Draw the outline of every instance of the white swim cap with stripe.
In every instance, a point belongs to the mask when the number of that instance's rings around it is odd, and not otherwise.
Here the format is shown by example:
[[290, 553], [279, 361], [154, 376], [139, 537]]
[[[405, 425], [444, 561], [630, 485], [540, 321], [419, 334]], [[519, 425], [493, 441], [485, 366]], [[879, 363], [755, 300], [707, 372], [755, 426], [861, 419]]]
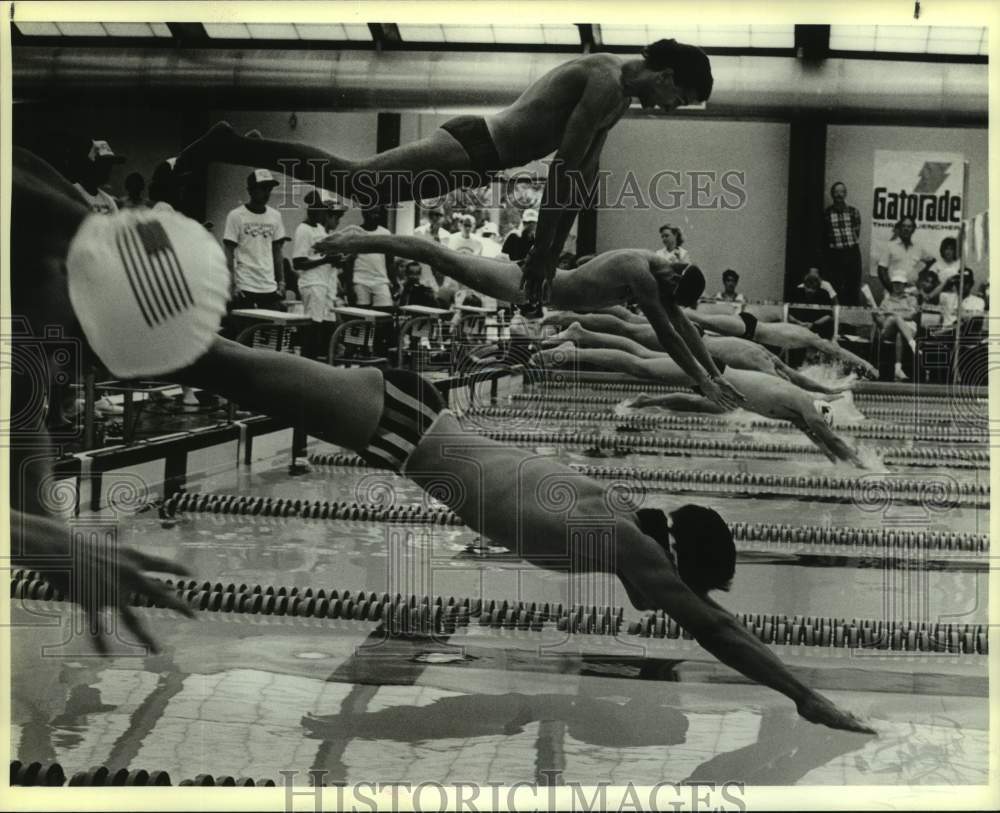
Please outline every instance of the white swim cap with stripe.
[[71, 242], [66, 261], [70, 301], [89, 344], [113, 375], [126, 379], [161, 375], [186, 367], [202, 355], [214, 340], [229, 297], [229, 274], [223, 250], [202, 225], [176, 212], [125, 210], [113, 215], [94, 214], [85, 219]]

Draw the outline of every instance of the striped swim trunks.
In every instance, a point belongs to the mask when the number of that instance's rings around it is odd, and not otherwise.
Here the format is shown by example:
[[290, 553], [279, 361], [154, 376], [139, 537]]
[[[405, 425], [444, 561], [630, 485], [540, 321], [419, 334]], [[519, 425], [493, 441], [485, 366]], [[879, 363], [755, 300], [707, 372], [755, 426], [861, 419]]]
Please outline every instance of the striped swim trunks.
[[398, 473], [425, 433], [446, 405], [440, 394], [433, 384], [418, 374], [408, 370], [387, 370], [383, 372], [384, 388], [384, 398], [382, 414], [377, 428], [367, 447], [360, 455], [369, 465], [380, 468], [387, 468]]

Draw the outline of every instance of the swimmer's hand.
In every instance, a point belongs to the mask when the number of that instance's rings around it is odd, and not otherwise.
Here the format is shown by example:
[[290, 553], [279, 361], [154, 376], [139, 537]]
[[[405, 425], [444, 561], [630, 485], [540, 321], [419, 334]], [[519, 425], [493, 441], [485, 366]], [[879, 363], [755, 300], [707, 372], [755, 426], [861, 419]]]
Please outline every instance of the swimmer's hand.
[[857, 717], [850, 713], [837, 707], [831, 702], [817, 693], [811, 692], [805, 698], [797, 703], [798, 713], [805, 719], [813, 723], [820, 724], [835, 729], [870, 734], [876, 734], [875, 730], [861, 722]]
[[551, 286], [551, 282], [555, 272], [555, 262], [548, 262], [544, 253], [538, 251], [533, 247], [522, 262], [522, 275], [521, 288], [524, 289], [529, 302], [535, 303], [548, 304]]
[[724, 410], [732, 410], [741, 406], [745, 401], [745, 397], [729, 382], [723, 376], [716, 376], [707, 379], [699, 384], [698, 389], [702, 395]]
[[47, 518], [21, 514], [23, 521], [25, 556], [18, 563], [39, 572], [44, 579], [71, 601], [81, 606], [88, 617], [88, 631], [96, 650], [102, 654], [108, 654], [107, 634], [115, 634], [115, 630], [100, 622], [105, 608], [112, 608], [135, 638], [155, 653], [158, 649], [155, 641], [136, 616], [131, 601], [133, 594], [150, 599], [157, 605], [171, 609], [189, 618], [194, 616], [192, 609], [169, 588], [143, 571], [149, 571], [183, 576], [190, 575], [186, 568], [172, 561], [126, 548], [112, 549], [77, 539], [71, 551], [68, 530], [60, 524]]
[[326, 237], [314, 244], [313, 249], [316, 253], [327, 256], [358, 253], [357, 246], [359, 239], [371, 234], [358, 226], [348, 226], [331, 233]]

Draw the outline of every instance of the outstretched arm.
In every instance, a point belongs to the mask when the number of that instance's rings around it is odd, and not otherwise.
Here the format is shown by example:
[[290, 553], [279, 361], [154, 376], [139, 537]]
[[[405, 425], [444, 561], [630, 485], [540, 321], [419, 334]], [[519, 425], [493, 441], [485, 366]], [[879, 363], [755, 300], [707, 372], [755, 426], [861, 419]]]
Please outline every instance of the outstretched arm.
[[744, 400], [742, 394], [724, 379], [707, 349], [701, 336], [684, 314], [683, 310], [674, 301], [668, 301], [663, 303], [664, 310], [680, 336], [683, 342], [690, 348], [696, 359], [707, 372], [715, 384], [723, 391], [725, 402], [729, 403], [735, 400], [737, 405]]
[[[673, 323], [659, 297], [659, 290], [654, 280], [650, 280], [634, 287], [634, 292], [641, 308], [655, 332], [660, 345], [691, 379], [698, 390], [711, 400], [725, 409], [733, 409], [739, 406], [742, 396], [730, 385], [724, 381], [713, 363], [714, 377], [698, 361], [691, 348], [676, 330]], [[698, 337], [698, 344], [704, 351], [704, 346]]]
[[679, 578], [663, 550], [633, 525], [631, 529], [626, 525], [623, 533], [630, 536], [624, 540], [621, 549], [628, 551], [628, 558], [619, 569], [634, 591], [642, 597], [645, 605], [639, 609], [660, 609], [667, 613], [694, 636], [698, 643], [723, 663], [755, 681], [778, 691], [790, 698], [805, 719], [837, 729], [868, 733], [876, 733], [848, 712], [841, 710], [798, 680], [774, 653], [754, 636], [728, 611], [709, 599], [700, 597], [690, 590]]

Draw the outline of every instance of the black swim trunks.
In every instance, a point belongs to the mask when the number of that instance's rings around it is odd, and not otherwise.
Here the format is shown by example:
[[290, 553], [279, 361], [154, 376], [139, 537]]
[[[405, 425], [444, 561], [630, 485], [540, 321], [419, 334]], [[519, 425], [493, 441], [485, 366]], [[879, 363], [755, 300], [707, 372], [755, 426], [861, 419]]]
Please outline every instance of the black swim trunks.
[[468, 156], [473, 170], [485, 174], [495, 173], [505, 169], [484, 118], [480, 116], [465, 115], [455, 117], [442, 124], [441, 128], [450, 134], [461, 144]]
[[746, 327], [743, 338], [750, 340], [754, 340], [758, 322], [757, 318], [751, 314], [746, 312], [741, 312], [739, 315]]
[[383, 372], [384, 386], [384, 398], [382, 414], [377, 428], [367, 447], [360, 455], [368, 464], [378, 468], [386, 468], [399, 473], [409, 456], [420, 442], [424, 434], [446, 405], [441, 395], [432, 383], [416, 373], [408, 370], [387, 370]]

